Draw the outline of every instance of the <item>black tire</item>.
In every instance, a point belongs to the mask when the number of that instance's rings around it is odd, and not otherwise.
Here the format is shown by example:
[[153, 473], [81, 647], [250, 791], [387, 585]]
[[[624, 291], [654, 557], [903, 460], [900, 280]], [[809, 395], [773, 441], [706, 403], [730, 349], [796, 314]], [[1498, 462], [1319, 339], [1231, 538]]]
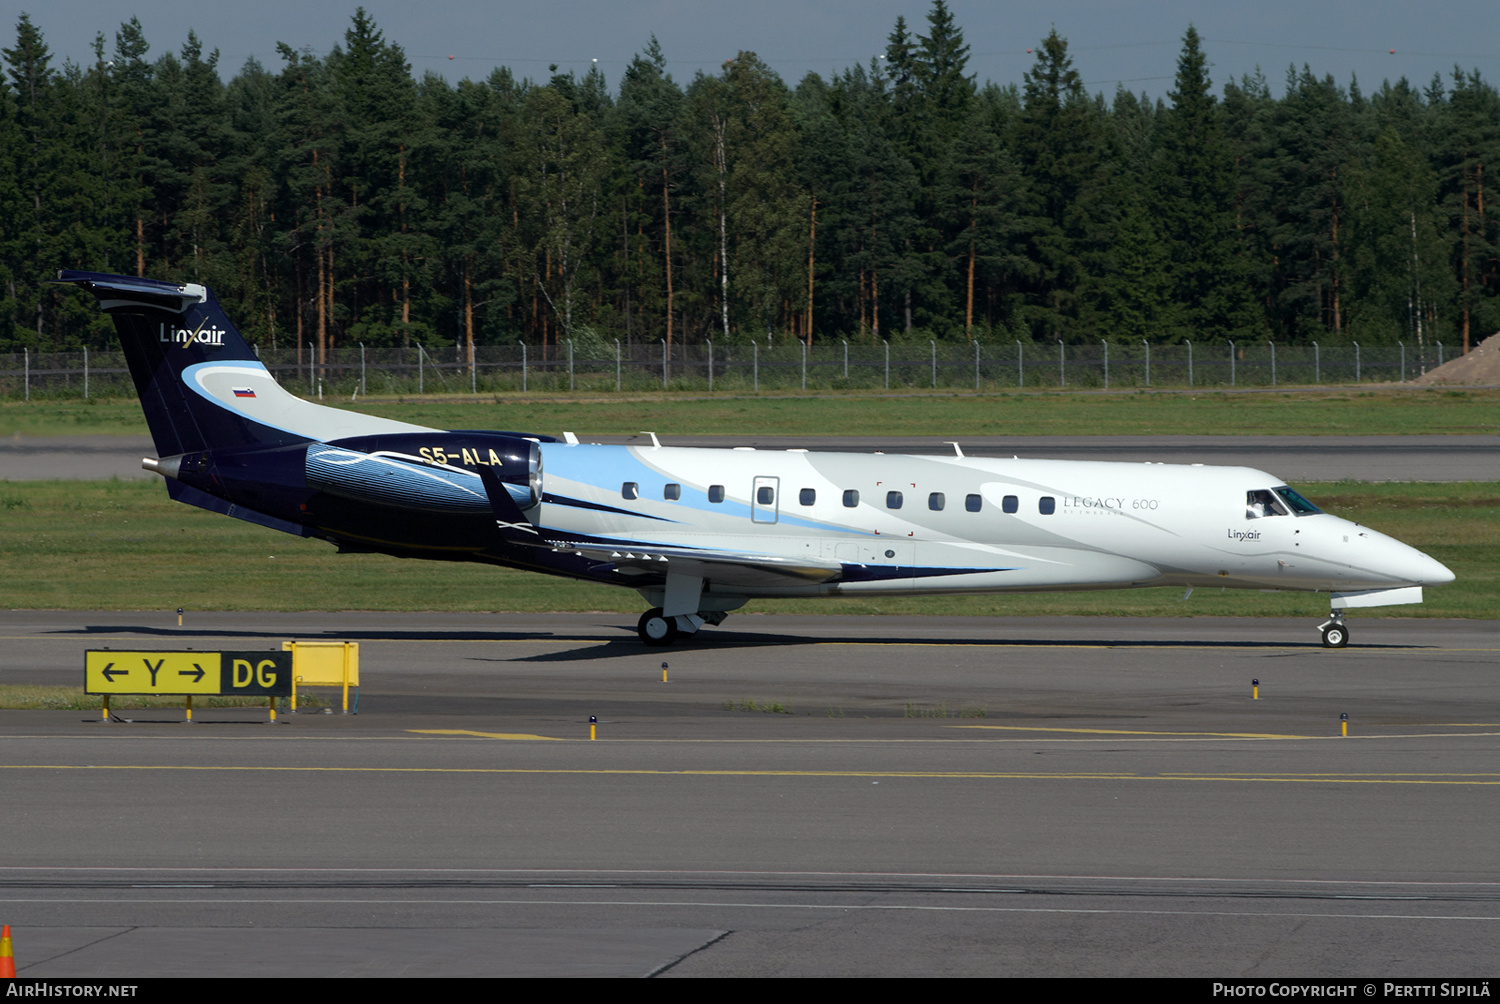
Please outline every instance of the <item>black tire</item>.
[[637, 630], [641, 640], [645, 645], [653, 647], [663, 647], [673, 645], [679, 633], [675, 618], [664, 618], [662, 608], [652, 608], [644, 613], [638, 622]]
[[1323, 646], [1329, 648], [1342, 648], [1347, 646], [1349, 639], [1348, 628], [1341, 624], [1332, 624], [1322, 630]]

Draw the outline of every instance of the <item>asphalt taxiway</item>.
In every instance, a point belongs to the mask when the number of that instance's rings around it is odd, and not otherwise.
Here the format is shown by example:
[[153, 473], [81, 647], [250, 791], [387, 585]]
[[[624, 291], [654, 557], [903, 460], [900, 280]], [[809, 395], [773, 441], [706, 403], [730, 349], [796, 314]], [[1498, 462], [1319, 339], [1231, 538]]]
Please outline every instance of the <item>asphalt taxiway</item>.
[[0, 682], [78, 682], [85, 648], [271, 648], [288, 638], [358, 640], [364, 684], [359, 715], [299, 714], [272, 726], [258, 710], [141, 711], [105, 725], [97, 712], [0, 712], [0, 919], [13, 927], [20, 976], [287, 975], [931, 975], [1484, 976], [1493, 973], [1500, 890], [1493, 836], [1500, 824], [1500, 635], [1492, 622], [1357, 618], [1350, 649], [1322, 650], [1312, 621], [1265, 619], [960, 618], [736, 616], [678, 649], [641, 648], [631, 618], [615, 615], [191, 614], [182, 628], [166, 613], [0, 613]]

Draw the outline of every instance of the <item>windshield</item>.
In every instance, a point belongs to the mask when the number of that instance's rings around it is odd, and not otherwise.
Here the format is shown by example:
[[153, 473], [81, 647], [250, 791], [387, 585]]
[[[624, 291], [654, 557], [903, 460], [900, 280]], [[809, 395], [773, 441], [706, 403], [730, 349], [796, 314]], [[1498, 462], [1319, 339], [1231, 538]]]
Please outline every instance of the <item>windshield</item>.
[[1301, 516], [1322, 513], [1318, 507], [1289, 487], [1284, 485], [1275, 488], [1275, 492], [1283, 499], [1294, 515]]

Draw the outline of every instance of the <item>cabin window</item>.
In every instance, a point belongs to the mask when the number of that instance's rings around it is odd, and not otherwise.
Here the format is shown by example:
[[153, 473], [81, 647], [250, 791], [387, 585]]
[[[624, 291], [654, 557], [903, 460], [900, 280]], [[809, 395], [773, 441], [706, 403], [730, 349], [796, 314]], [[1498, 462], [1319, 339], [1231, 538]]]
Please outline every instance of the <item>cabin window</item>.
[[674, 501], [680, 500], [681, 496], [681, 485], [677, 483], [666, 483], [663, 488], [663, 500]]
[[929, 495], [928, 504], [929, 509], [935, 511], [942, 511], [945, 507], [945, 493], [935, 492]]
[[1013, 514], [1018, 512], [1019, 504], [1018, 496], [1014, 495], [1005, 495], [1002, 500], [1002, 512], [1009, 514]]
[[811, 506], [815, 504], [816, 500], [816, 489], [804, 488], [799, 491], [799, 501], [802, 506]]
[[639, 496], [639, 485], [635, 482], [624, 482], [621, 490], [622, 496], [625, 500], [636, 500]]
[[725, 496], [725, 490], [723, 485], [710, 485], [707, 494], [709, 503], [723, 503]]
[[1054, 514], [1056, 506], [1056, 501], [1054, 497], [1050, 496], [1042, 496], [1039, 500], [1039, 512], [1043, 515], [1050, 515]]
[[977, 512], [981, 511], [982, 501], [980, 494], [967, 494], [965, 500], [965, 507], [968, 512]]
[[768, 506], [774, 503], [774, 489], [770, 486], [760, 486], [756, 491], [756, 500], [758, 505]]
[[842, 503], [844, 507], [854, 508], [859, 505], [860, 496], [858, 490], [844, 490], [842, 497]]
[[901, 509], [903, 502], [903, 494], [899, 491], [888, 491], [886, 501], [886, 505], [888, 509]]

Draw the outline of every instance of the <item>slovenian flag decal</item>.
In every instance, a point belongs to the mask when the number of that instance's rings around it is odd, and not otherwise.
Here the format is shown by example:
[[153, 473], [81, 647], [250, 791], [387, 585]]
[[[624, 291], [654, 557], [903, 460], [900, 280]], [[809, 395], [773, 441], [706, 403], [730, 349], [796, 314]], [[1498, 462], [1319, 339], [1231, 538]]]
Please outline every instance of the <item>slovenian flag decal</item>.
[[234, 388], [233, 392], [236, 398], [255, 398], [256, 396], [254, 390], [250, 388]]

